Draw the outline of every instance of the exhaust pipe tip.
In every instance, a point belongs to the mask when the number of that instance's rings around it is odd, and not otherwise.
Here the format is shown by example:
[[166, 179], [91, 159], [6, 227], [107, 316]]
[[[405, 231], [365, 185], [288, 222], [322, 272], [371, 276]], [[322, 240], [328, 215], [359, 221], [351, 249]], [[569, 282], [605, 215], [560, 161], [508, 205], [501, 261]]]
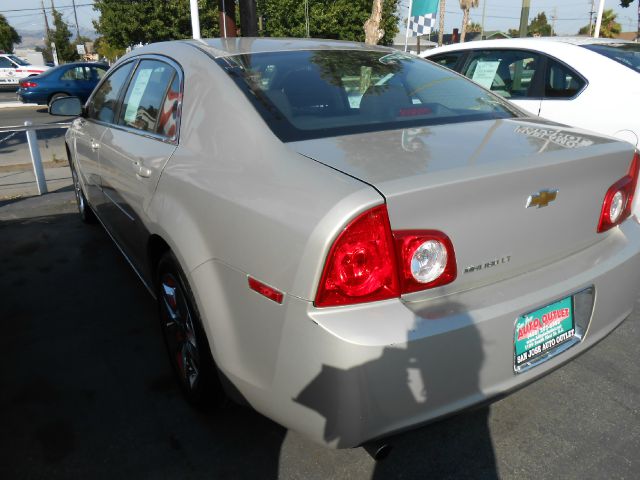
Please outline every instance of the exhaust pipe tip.
[[381, 461], [387, 458], [393, 448], [390, 444], [384, 443], [380, 443], [378, 444], [369, 444], [364, 446], [364, 448], [371, 457], [376, 461]]

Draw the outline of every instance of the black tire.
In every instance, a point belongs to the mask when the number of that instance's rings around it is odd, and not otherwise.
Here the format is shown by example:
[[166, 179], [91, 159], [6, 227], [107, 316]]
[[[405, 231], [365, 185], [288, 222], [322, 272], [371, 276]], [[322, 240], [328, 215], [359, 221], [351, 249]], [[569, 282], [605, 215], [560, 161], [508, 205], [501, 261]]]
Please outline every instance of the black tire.
[[53, 101], [58, 99], [61, 98], [68, 97], [69, 95], [65, 93], [59, 92], [60, 93], [56, 93], [50, 97], [48, 105], [50, 106]]
[[185, 276], [174, 254], [168, 250], [161, 258], [157, 266], [156, 285], [160, 322], [169, 359], [182, 391], [189, 402], [203, 411], [222, 405], [225, 398], [206, 335], [203, 328], [197, 308]]
[[96, 223], [97, 219], [86, 198], [79, 181], [78, 175], [70, 158], [69, 163], [71, 171], [74, 190], [79, 214], [83, 223], [92, 224]]

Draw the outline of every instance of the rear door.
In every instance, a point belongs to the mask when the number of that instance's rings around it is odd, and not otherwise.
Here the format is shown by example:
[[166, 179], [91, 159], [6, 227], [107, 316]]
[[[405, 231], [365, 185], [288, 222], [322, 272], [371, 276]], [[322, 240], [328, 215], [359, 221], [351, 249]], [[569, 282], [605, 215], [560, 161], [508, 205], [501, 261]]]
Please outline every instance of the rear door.
[[69, 68], [60, 77], [60, 83], [58, 87], [61, 92], [68, 93], [69, 95], [78, 96], [82, 101], [86, 101], [93, 89], [94, 84], [91, 81], [91, 72], [87, 66], [80, 65]]
[[79, 175], [84, 186], [87, 197], [92, 206], [100, 213], [103, 197], [100, 188], [101, 183], [98, 165], [100, 153], [100, 144], [102, 137], [110, 124], [116, 120], [116, 109], [120, 95], [133, 69], [135, 62], [128, 62], [112, 71], [86, 105], [85, 114], [74, 120], [71, 126], [75, 145], [71, 146], [75, 152], [75, 159]]
[[503, 97], [535, 116], [539, 115], [541, 102], [540, 86], [544, 72], [541, 55], [535, 52], [523, 50], [501, 49], [487, 49], [471, 51], [462, 69], [461, 73], [482, 86]]
[[146, 267], [145, 255], [148, 232], [145, 226], [145, 211], [154, 192], [162, 170], [177, 147], [179, 110], [181, 96], [182, 74], [177, 64], [163, 57], [146, 57], [139, 62], [125, 93], [115, 124], [106, 131], [101, 141], [100, 171], [103, 192], [107, 200], [101, 217], [129, 258], [143, 274]]

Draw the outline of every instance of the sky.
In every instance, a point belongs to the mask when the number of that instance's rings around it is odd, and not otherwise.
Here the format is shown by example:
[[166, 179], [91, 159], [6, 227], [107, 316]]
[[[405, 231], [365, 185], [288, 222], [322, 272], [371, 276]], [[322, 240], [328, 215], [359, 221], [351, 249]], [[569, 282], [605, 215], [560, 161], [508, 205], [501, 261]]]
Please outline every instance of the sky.
[[[556, 14], [555, 31], [560, 35], [575, 35], [580, 27], [588, 24], [592, 0], [531, 0], [530, 20], [543, 10], [550, 22], [552, 15]], [[481, 24], [483, 5], [486, 3], [485, 30], [505, 30], [518, 27], [522, 0], [480, 0], [479, 7], [471, 10], [471, 20]], [[0, 11], [18, 31], [42, 30], [44, 23], [40, 8], [41, 4], [40, 0], [0, 0]], [[613, 8], [618, 15], [618, 21], [622, 26], [624, 31], [637, 31], [637, 3], [626, 9], [619, 6], [619, 0], [605, 0], [605, 8]], [[80, 28], [92, 29], [92, 20], [97, 18], [97, 14], [91, 6], [93, 0], [75, 0]], [[462, 15], [458, 0], [447, 0], [445, 30], [449, 34], [452, 29], [461, 25]], [[75, 23], [73, 15], [72, 0], [54, 0], [55, 7], [61, 11], [72, 32], [75, 32]], [[410, 0], [400, 0], [401, 16], [406, 17]], [[45, 7], [50, 8], [52, 0], [44, 0]], [[595, 10], [600, 0], [595, 0]], [[404, 31], [403, 24], [400, 31]]]

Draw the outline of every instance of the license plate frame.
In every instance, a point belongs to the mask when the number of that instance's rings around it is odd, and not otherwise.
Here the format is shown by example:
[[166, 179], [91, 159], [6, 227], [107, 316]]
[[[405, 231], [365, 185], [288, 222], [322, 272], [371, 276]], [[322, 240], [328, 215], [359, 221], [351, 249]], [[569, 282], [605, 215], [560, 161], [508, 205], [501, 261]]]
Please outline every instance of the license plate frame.
[[582, 332], [576, 320], [575, 295], [569, 295], [519, 316], [516, 320], [513, 332], [513, 364], [515, 373], [519, 373], [540, 364], [564, 351], [581, 340]]

